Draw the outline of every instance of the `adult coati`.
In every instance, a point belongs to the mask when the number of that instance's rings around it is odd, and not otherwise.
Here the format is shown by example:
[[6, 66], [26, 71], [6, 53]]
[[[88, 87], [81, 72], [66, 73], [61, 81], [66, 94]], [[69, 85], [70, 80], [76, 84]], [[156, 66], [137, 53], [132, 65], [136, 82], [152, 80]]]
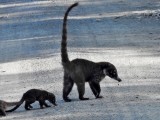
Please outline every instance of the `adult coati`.
[[17, 105], [19, 102], [8, 102], [1, 100], [0, 101], [0, 116], [6, 116], [6, 114], [7, 110], [6, 112], [7, 107], [9, 107]]
[[36, 101], [39, 101], [40, 107], [42, 110], [44, 105], [46, 107], [51, 107], [44, 101], [47, 100], [51, 103], [56, 106], [57, 105], [56, 103], [56, 99], [54, 94], [46, 91], [44, 90], [35, 89], [31, 89], [29, 90], [25, 93], [23, 95], [21, 99], [18, 104], [19, 105], [16, 105], [13, 109], [9, 110], [7, 110], [7, 112], [11, 112], [15, 110], [25, 101], [25, 109], [27, 110], [31, 110], [29, 109], [34, 108], [30, 105]]
[[67, 50], [67, 17], [69, 13], [72, 8], [78, 5], [78, 3], [74, 3], [69, 7], [65, 13], [63, 21], [62, 39], [61, 46], [61, 59], [64, 70], [64, 74], [63, 93], [63, 97], [64, 101], [69, 102], [71, 101], [68, 96], [71, 91], [74, 84], [74, 82], [77, 86], [78, 91], [80, 100], [87, 100], [90, 98], [86, 98], [84, 97], [85, 89], [85, 82], [89, 82], [90, 87], [92, 91], [96, 98], [102, 98], [102, 96], [100, 96], [101, 89], [100, 86], [100, 82], [106, 75], [120, 82], [121, 80], [118, 76], [117, 70], [115, 66], [112, 64], [108, 62], [100, 62], [96, 63], [85, 59], [75, 59], [71, 61], [69, 60]]

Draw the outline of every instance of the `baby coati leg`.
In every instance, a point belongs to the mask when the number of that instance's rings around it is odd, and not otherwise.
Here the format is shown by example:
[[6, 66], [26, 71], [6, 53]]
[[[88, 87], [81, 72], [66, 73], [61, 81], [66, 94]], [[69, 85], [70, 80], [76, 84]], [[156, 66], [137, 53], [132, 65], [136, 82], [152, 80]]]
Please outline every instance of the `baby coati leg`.
[[44, 100], [44, 106], [46, 107], [50, 107], [52, 106], [48, 105]]
[[40, 107], [42, 110], [43, 108], [43, 101], [39, 101]]
[[42, 106], [48, 107], [52, 107], [50, 106], [43, 100], [39, 100], [40, 108], [43, 109], [44, 107]]
[[29, 99], [31, 100], [26, 100], [25, 103], [25, 109], [27, 110], [31, 110], [29, 109], [34, 108], [30, 105], [36, 101], [36, 99]]
[[90, 81], [89, 84], [92, 91], [96, 98], [103, 98], [103, 96], [100, 96], [101, 88], [100, 89], [100, 84], [99, 83], [94, 81]]
[[68, 96], [72, 89], [74, 84], [73, 80], [66, 74], [64, 76], [64, 81], [63, 85], [64, 83], [63, 88], [63, 97], [64, 101], [69, 102], [71, 101], [71, 98], [70, 100]]
[[29, 107], [30, 108], [32, 109], [33, 108], [30, 104]]
[[28, 102], [26, 100], [24, 108], [27, 110], [30, 110]]

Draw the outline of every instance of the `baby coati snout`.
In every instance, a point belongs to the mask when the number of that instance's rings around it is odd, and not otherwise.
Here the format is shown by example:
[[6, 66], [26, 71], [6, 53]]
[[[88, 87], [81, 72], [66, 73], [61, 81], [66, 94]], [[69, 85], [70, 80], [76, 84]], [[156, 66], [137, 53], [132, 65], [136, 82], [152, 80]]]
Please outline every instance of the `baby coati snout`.
[[48, 101], [54, 105], [57, 106], [56, 101], [55, 95], [52, 93], [48, 93]]

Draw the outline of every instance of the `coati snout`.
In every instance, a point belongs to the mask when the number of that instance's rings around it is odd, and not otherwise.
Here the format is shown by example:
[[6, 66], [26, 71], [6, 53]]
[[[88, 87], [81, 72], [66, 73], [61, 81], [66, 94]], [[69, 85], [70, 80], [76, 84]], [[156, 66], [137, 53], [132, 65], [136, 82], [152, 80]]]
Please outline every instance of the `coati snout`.
[[[116, 68], [113, 64], [109, 63], [106, 62], [106, 65], [103, 69], [103, 73], [109, 77], [113, 79], [118, 81], [119, 82], [123, 81], [118, 77], [118, 73]], [[104, 62], [103, 64], [105, 64]]]

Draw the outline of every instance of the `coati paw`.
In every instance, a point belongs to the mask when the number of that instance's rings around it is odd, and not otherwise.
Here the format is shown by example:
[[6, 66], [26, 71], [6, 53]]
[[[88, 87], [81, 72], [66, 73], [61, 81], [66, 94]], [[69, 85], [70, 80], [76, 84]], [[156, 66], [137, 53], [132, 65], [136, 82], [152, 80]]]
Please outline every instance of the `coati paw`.
[[47, 106], [45, 107], [52, 107], [49, 105]]
[[33, 108], [30, 104], [29, 107], [30, 108], [32, 109]]
[[67, 102], [71, 102], [71, 98], [70, 100], [68, 97], [63, 99], [65, 100], [63, 101]]
[[83, 98], [85, 97], [81, 98], [78, 99], [82, 100], [89, 100], [89, 98]]
[[29, 108], [25, 108], [27, 111], [32, 109]]
[[103, 98], [105, 97], [102, 96], [97, 96], [96, 99]]

